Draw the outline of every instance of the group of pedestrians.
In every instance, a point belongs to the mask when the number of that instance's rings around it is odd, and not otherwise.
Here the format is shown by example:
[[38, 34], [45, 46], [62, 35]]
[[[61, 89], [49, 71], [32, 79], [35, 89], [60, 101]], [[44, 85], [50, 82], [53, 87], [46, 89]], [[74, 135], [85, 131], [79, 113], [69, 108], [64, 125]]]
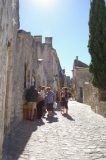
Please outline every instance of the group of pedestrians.
[[40, 86], [39, 91], [37, 91], [37, 90], [34, 86], [33, 84], [27, 91], [26, 94], [26, 98], [28, 106], [28, 120], [29, 120], [33, 121], [34, 119], [34, 110], [36, 109], [37, 114], [37, 118], [40, 119], [41, 119], [41, 118], [43, 114], [44, 111], [45, 113], [47, 108], [47, 116], [52, 116], [53, 112], [53, 105], [56, 100], [56, 94], [52, 91], [50, 87]]
[[28, 106], [28, 120], [29, 120], [33, 121], [34, 119], [35, 108], [36, 110], [38, 120], [39, 118], [40, 120], [43, 115], [43, 112], [47, 112], [47, 115], [48, 117], [53, 115], [53, 108], [54, 102], [58, 102], [57, 103], [59, 106], [61, 114], [68, 114], [68, 100], [71, 96], [68, 91], [67, 87], [63, 87], [61, 91], [55, 92], [51, 90], [51, 87], [40, 86], [39, 88], [39, 92], [34, 86], [35, 85], [31, 85], [31, 87], [27, 90], [26, 94], [26, 98]]

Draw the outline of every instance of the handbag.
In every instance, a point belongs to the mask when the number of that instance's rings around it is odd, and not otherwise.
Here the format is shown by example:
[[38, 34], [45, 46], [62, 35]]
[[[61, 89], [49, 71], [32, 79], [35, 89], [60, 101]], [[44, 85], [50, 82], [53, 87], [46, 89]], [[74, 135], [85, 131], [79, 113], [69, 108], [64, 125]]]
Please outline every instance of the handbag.
[[58, 103], [54, 102], [53, 107], [54, 108], [56, 109], [57, 108], [57, 104]]

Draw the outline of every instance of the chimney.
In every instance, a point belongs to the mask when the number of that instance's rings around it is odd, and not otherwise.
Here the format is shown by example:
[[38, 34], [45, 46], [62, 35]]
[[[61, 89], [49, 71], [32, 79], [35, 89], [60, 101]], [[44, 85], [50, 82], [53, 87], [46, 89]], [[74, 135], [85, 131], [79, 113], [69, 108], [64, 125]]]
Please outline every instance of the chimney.
[[34, 36], [35, 43], [36, 42], [42, 43], [42, 36]]
[[76, 66], [78, 66], [78, 56], [76, 56]]
[[52, 37], [45, 37], [45, 44], [52, 46]]

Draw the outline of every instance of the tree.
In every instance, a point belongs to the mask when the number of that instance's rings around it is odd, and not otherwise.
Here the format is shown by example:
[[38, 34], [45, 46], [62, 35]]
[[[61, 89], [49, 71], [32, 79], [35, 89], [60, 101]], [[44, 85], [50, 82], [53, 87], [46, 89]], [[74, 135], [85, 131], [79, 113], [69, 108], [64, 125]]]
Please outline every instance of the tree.
[[91, 56], [91, 61], [90, 65], [89, 70], [92, 74], [92, 82], [94, 86], [101, 89], [105, 89], [106, 91], [106, 10], [105, 1], [103, 0], [92, 0], [91, 3], [90, 13], [89, 18], [89, 31], [90, 35], [89, 36], [88, 49]]

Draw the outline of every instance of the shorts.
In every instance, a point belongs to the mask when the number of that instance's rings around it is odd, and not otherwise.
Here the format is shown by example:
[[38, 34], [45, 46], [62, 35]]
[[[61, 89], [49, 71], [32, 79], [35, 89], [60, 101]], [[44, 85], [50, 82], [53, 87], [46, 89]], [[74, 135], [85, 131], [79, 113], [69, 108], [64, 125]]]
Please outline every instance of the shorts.
[[28, 109], [36, 109], [36, 102], [28, 102]]
[[65, 108], [68, 109], [68, 101], [63, 102], [65, 103]]
[[61, 106], [65, 106], [65, 100], [64, 102], [60, 102]]
[[47, 111], [53, 111], [53, 103], [47, 103]]

